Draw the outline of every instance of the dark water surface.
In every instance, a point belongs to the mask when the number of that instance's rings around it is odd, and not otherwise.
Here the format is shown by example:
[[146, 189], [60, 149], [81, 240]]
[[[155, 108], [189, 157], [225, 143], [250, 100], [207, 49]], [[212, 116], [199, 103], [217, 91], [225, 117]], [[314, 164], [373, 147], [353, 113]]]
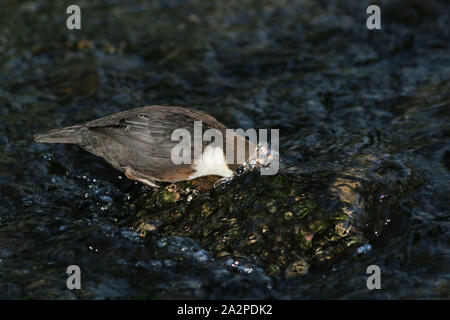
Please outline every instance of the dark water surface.
[[[450, 298], [450, 102], [449, 5], [442, 1], [378, 1], [382, 14], [382, 31], [368, 31], [365, 26], [367, 1], [179, 1], [77, 1], [82, 10], [82, 30], [68, 31], [65, 24], [67, 1], [2, 1], [0, 5], [0, 298], [284, 298]], [[285, 164], [277, 177], [264, 177], [248, 172], [223, 188], [174, 200], [166, 191], [154, 191], [130, 181], [96, 157], [75, 146], [34, 144], [31, 136], [35, 132], [89, 120], [122, 110], [153, 104], [188, 106], [206, 111], [231, 128], [280, 128], [280, 153]], [[66, 267], [75, 263], [82, 269], [82, 291], [66, 289]], [[382, 275], [382, 290], [371, 291], [366, 288], [366, 266], [379, 265]]]

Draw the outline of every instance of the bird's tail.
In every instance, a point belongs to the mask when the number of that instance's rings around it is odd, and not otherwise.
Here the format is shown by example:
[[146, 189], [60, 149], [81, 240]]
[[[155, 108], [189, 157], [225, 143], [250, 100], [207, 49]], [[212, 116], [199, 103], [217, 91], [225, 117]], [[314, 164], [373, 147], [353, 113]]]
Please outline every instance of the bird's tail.
[[68, 143], [77, 144], [81, 143], [81, 130], [83, 127], [79, 125], [72, 126], [61, 128], [51, 130], [47, 132], [39, 133], [34, 134], [34, 141], [44, 143]]

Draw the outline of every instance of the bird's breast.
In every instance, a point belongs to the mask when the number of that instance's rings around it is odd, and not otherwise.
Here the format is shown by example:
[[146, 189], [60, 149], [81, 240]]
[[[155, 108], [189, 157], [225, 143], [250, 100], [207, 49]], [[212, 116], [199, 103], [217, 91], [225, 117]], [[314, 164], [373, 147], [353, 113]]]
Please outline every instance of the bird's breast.
[[216, 175], [224, 177], [229, 177], [233, 176], [233, 171], [228, 167], [223, 149], [219, 147], [207, 146], [203, 151], [203, 155], [194, 161], [193, 168], [195, 171], [188, 179], [193, 179], [199, 177], [209, 175]]

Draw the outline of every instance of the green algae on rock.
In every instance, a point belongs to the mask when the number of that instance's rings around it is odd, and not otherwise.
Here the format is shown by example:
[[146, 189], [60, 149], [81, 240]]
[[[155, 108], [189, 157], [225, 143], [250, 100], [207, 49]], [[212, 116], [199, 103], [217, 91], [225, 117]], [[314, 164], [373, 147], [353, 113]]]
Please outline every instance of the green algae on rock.
[[161, 235], [192, 238], [212, 253], [216, 259], [234, 259], [263, 267], [268, 274], [276, 274], [283, 272], [286, 277], [292, 277], [304, 274], [312, 267], [321, 265], [344, 253], [348, 249], [363, 243], [363, 238], [352, 225], [354, 221], [337, 206], [328, 206], [330, 195], [324, 186], [307, 178], [284, 174], [272, 176], [262, 176], [255, 170], [236, 178], [223, 189], [214, 189], [196, 196], [183, 195], [178, 202], [172, 197], [167, 195], [168, 191], [162, 188], [141, 196], [136, 205], [138, 213], [129, 220], [134, 229], [144, 236], [149, 232], [155, 232]]

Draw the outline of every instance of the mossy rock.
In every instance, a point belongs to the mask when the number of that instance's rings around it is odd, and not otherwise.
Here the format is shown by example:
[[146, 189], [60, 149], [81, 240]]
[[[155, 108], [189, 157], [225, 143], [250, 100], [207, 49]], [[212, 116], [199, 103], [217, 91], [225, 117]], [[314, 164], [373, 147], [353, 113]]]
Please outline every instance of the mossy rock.
[[[144, 237], [150, 232], [165, 236], [189, 237], [200, 243], [218, 259], [234, 259], [262, 266], [270, 274], [277, 274], [282, 271], [286, 277], [290, 277], [305, 274], [311, 266], [320, 265], [338, 256], [346, 250], [362, 243], [363, 239], [352, 226], [352, 220], [339, 208], [327, 209], [327, 203], [331, 203], [332, 195], [327, 191], [326, 186], [307, 178], [284, 174], [272, 176], [261, 176], [257, 170], [236, 178], [223, 188], [215, 189], [197, 195], [183, 194], [177, 199], [167, 195], [168, 191], [162, 187], [149, 194], [143, 194], [136, 204], [138, 211], [131, 219], [130, 225]], [[189, 183], [178, 184], [179, 189], [187, 188]], [[341, 232], [345, 229], [351, 232]]]

